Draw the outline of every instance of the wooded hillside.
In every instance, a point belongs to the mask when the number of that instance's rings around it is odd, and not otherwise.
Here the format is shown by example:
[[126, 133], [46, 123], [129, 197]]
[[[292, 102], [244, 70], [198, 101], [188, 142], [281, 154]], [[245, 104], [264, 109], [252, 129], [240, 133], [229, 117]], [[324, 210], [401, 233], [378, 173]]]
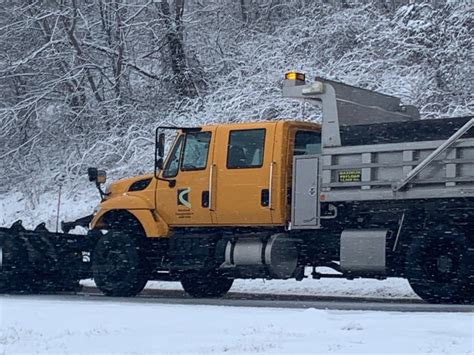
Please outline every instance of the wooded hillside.
[[309, 77], [320, 76], [402, 97], [405, 103], [418, 105], [424, 117], [457, 116], [474, 113], [474, 79], [473, 70], [474, 6], [471, 1], [401, 1], [223, 0], [27, 0], [0, 2], [0, 160], [1, 192], [20, 189], [26, 192], [39, 193], [50, 188], [53, 182], [61, 181], [72, 190], [82, 184], [88, 165], [110, 169], [118, 177], [152, 170], [153, 132], [158, 123], [178, 125], [198, 125], [203, 123], [284, 118], [318, 119], [318, 112], [302, 111], [300, 104], [280, 98], [280, 87], [284, 72], [293, 69], [304, 71]]

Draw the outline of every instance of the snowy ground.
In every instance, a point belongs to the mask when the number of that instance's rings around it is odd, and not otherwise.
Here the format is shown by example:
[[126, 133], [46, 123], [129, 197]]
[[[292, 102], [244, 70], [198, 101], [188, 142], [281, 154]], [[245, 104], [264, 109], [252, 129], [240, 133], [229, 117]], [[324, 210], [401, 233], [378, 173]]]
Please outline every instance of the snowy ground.
[[298, 353], [345, 354], [473, 354], [473, 314], [375, 312], [278, 309], [204, 306], [165, 305], [140, 303], [64, 300], [60, 301], [28, 297], [0, 297], [0, 353], [15, 354], [55, 353], [60, 354], [84, 353], [91, 354], [146, 354], [195, 353]]

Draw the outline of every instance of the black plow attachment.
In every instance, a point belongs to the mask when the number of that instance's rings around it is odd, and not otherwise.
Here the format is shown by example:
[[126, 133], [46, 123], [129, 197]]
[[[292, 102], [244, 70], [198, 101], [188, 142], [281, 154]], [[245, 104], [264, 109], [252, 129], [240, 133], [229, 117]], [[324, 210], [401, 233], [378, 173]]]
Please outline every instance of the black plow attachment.
[[[16, 222], [9, 228], [0, 228], [0, 293], [15, 293], [22, 292], [31, 293], [74, 292], [80, 289], [79, 280], [90, 277], [90, 254], [94, 244], [94, 235], [76, 235], [64, 233], [54, 233], [47, 230], [44, 223], [40, 224], [32, 231], [24, 229], [21, 220]], [[90, 222], [90, 215], [80, 220], [62, 225], [63, 229], [68, 231], [76, 225], [85, 225], [86, 219]]]

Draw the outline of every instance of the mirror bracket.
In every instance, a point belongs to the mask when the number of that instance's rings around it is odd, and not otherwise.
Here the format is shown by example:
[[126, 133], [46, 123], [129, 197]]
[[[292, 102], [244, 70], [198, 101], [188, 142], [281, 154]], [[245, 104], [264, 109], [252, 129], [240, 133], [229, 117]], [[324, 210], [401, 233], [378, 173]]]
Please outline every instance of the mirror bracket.
[[101, 185], [106, 182], [106, 171], [104, 170], [100, 170], [94, 167], [89, 167], [87, 171], [88, 174], [88, 178], [90, 182], [94, 182], [99, 192], [102, 201], [104, 197], [110, 195], [110, 193], [107, 193], [102, 190], [102, 186]]

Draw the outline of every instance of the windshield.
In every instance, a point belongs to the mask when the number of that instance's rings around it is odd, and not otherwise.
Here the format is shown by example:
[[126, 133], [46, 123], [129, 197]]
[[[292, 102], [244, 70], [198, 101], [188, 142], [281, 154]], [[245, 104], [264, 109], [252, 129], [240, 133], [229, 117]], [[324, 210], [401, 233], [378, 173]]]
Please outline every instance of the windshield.
[[182, 171], [198, 170], [205, 169], [207, 164], [208, 152], [209, 148], [209, 144], [211, 136], [210, 132], [201, 132], [197, 133], [190, 133], [186, 135], [186, 140], [181, 167]]

